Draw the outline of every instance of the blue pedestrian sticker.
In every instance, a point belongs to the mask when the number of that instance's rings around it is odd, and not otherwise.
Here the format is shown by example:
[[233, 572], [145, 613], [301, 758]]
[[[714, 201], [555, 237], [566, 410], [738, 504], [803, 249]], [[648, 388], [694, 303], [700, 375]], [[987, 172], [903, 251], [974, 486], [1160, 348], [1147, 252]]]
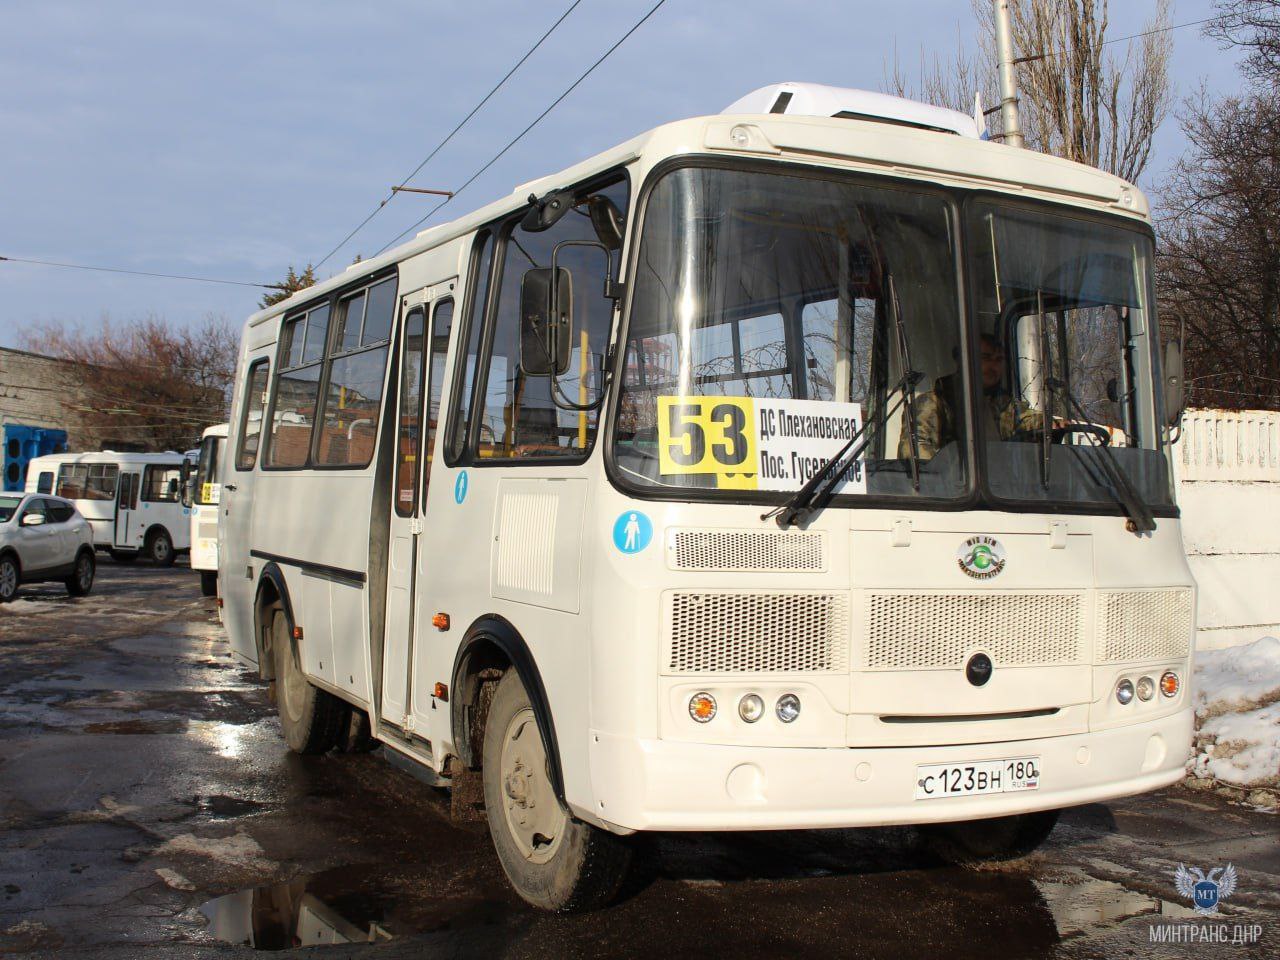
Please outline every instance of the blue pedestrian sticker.
[[460, 505], [463, 503], [467, 495], [469, 482], [467, 471], [464, 470], [459, 473], [455, 482], [454, 491], [454, 498], [456, 503]]
[[653, 530], [651, 522], [645, 513], [635, 511], [627, 511], [618, 516], [613, 528], [613, 541], [616, 548], [624, 554], [634, 554], [644, 550], [652, 539]]

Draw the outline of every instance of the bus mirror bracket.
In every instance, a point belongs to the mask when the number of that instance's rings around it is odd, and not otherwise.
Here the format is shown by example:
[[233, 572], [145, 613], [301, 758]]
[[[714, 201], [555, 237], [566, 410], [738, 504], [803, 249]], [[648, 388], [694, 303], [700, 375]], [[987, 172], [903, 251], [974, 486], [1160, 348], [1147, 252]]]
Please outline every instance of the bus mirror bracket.
[[1178, 424], [1185, 408], [1183, 355], [1180, 343], [1171, 340], [1165, 346], [1164, 375], [1164, 395], [1166, 413], [1170, 427]]

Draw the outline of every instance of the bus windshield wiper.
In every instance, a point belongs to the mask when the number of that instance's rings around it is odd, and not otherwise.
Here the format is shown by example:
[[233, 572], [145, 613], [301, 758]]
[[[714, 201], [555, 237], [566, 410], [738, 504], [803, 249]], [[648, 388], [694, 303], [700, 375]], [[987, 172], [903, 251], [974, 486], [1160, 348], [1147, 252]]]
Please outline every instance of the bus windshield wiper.
[[[1128, 524], [1130, 531], [1136, 533], [1154, 531], [1156, 527], [1155, 519], [1148, 506], [1130, 482], [1109, 444], [1096, 439], [1092, 445], [1100, 452], [1098, 461], [1111, 485], [1113, 496], [1124, 509], [1129, 519]], [[1051, 390], [1057, 392], [1080, 422], [1086, 424], [1091, 422], [1082, 407], [1063, 381], [1050, 377], [1046, 381]]]
[[845, 445], [829, 460], [789, 499], [774, 509], [762, 515], [761, 520], [775, 518], [778, 525], [784, 529], [794, 525], [800, 526], [829, 503], [844, 473], [860, 456], [872, 439], [872, 426], [885, 424], [914, 391], [915, 385], [924, 377], [919, 371], [907, 370], [888, 395], [901, 394], [894, 405], [877, 420], [866, 420]]

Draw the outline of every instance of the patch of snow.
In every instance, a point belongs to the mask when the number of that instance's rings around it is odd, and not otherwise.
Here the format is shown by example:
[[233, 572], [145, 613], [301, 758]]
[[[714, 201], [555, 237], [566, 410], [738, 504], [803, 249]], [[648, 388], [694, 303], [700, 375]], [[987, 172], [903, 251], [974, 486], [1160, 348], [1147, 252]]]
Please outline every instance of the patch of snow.
[[174, 854], [206, 857], [220, 862], [252, 869], [269, 868], [270, 863], [260, 845], [248, 834], [238, 833], [226, 838], [201, 838], [191, 834], [183, 834], [170, 839], [156, 851], [158, 855]]
[[196, 885], [178, 872], [168, 868], [158, 868], [155, 872], [169, 888], [184, 891], [192, 891], [196, 889]]
[[1280, 638], [1266, 637], [1244, 646], [1197, 653], [1194, 686], [1197, 725], [1196, 752], [1191, 768], [1194, 775], [1241, 787], [1280, 787]]

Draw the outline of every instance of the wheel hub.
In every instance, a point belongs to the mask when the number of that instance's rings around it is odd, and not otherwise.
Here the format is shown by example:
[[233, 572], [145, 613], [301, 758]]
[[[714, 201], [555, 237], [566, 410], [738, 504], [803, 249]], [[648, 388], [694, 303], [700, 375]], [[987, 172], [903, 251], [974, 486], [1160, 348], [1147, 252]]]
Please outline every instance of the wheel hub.
[[503, 741], [501, 764], [504, 815], [510, 834], [521, 854], [532, 863], [544, 863], [554, 856], [568, 823], [567, 815], [554, 793], [546, 768], [546, 755], [532, 710], [527, 707], [516, 713], [509, 723]]

